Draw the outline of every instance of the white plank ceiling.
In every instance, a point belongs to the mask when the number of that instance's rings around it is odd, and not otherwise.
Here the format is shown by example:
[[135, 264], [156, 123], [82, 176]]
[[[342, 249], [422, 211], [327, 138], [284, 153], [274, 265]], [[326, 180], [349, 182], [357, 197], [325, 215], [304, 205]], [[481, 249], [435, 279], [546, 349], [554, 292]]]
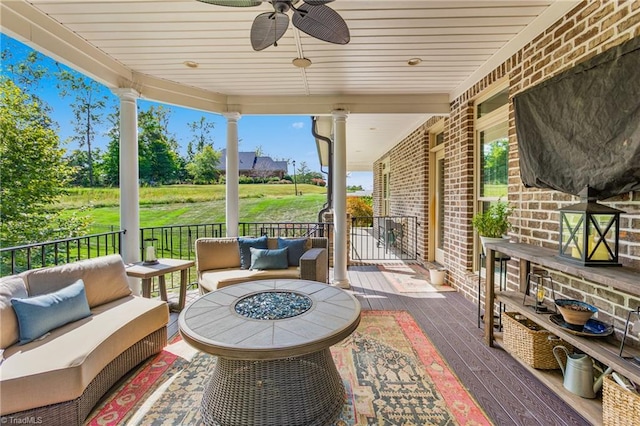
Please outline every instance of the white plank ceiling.
[[[348, 163], [351, 170], [370, 170], [373, 161], [397, 142], [419, 123], [432, 115], [446, 113], [448, 102], [544, 30], [575, 5], [575, 1], [534, 0], [466, 1], [337, 0], [328, 5], [343, 17], [350, 28], [351, 40], [348, 45], [334, 45], [317, 40], [299, 31], [291, 25], [277, 45], [256, 53], [251, 47], [249, 36], [252, 20], [260, 13], [274, 10], [267, 1], [258, 7], [222, 7], [191, 0], [126, 0], [108, 1], [86, 0], [2, 0], [2, 31], [23, 41], [112, 87], [130, 85], [151, 99], [217, 112], [236, 110], [244, 114], [329, 114], [333, 108], [345, 108], [352, 113], [347, 121]], [[305, 69], [294, 67], [291, 61], [297, 57], [309, 58], [313, 64]], [[415, 57], [423, 59], [419, 65], [409, 66], [406, 61]], [[186, 60], [198, 63], [197, 69], [185, 66]]]

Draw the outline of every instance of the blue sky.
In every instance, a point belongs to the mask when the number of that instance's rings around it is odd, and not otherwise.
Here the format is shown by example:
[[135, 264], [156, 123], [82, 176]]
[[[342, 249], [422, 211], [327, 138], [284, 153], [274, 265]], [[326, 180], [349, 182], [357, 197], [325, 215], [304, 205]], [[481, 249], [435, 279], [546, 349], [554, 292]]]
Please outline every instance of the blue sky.
[[[312, 171], [320, 171], [315, 142], [311, 134], [311, 118], [307, 116], [253, 116], [245, 115], [238, 121], [238, 135], [240, 140], [239, 151], [253, 151], [260, 146], [264, 154], [279, 160], [295, 160], [298, 167], [304, 161]], [[226, 119], [221, 115], [163, 104], [162, 105], [171, 111], [169, 129], [180, 145], [180, 153], [185, 154], [187, 144], [192, 136], [187, 124], [200, 119], [203, 116], [216, 127], [211, 131], [215, 149], [223, 149], [226, 144]], [[52, 108], [51, 118], [58, 124], [60, 140], [66, 141], [73, 132], [70, 98], [61, 98], [56, 87], [56, 80], [53, 74], [56, 68], [55, 62], [48, 57], [43, 64], [53, 71], [42, 80], [38, 93]], [[25, 57], [31, 49], [27, 46], [1, 33], [0, 42], [2, 50], [9, 48], [14, 59], [18, 61]], [[361, 185], [365, 189], [372, 189], [372, 174], [368, 172], [358, 172], [349, 174], [347, 185]], [[99, 130], [94, 145], [104, 150], [107, 144], [106, 133], [107, 128], [106, 121]], [[105, 115], [113, 111], [113, 106], [118, 103], [118, 98], [104, 86], [101, 91], [108, 97], [108, 106]], [[141, 98], [138, 102], [141, 108], [146, 110], [151, 105], [161, 105]], [[66, 143], [63, 147], [70, 151], [79, 148], [74, 143]], [[2, 75], [6, 74], [3, 66]], [[290, 174], [294, 170], [290, 167]]]

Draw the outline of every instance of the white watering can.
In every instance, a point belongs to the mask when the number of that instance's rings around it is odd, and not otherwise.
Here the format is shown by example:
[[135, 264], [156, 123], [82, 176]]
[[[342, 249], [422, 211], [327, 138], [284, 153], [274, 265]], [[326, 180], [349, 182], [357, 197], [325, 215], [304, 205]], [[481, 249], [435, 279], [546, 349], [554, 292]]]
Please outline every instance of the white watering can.
[[[597, 393], [602, 386], [604, 376], [611, 373], [614, 369], [610, 367], [596, 378], [594, 378], [594, 366], [592, 358], [585, 354], [570, 354], [568, 350], [563, 346], [554, 346], [553, 353], [561, 368], [564, 377], [563, 386], [568, 390], [584, 398], [595, 398]], [[566, 367], [563, 363], [562, 359], [558, 353], [560, 350], [564, 351], [567, 357]]]

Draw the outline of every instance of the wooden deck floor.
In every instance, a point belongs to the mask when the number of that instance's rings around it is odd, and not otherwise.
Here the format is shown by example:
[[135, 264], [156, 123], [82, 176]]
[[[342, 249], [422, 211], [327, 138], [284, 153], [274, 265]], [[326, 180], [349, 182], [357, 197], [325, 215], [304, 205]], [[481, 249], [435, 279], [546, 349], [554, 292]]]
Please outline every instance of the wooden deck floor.
[[[534, 376], [502, 349], [485, 347], [482, 338], [482, 332], [476, 325], [477, 306], [456, 292], [434, 293], [396, 293], [375, 266], [351, 266], [348, 272], [353, 291], [360, 301], [364, 310], [404, 310], [410, 312], [456, 374], [496, 425], [592, 425], [560, 399]], [[168, 330], [170, 335], [177, 333], [177, 314], [172, 314]], [[197, 291], [189, 291], [189, 297], [197, 297]]]

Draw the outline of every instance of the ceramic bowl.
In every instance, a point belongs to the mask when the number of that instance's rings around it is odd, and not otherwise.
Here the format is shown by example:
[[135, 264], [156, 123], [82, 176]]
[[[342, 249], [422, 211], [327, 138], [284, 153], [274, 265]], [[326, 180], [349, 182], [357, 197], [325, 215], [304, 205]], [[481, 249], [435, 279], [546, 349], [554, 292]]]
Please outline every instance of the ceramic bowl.
[[591, 305], [581, 301], [570, 299], [556, 299], [555, 303], [565, 322], [569, 324], [583, 326], [594, 314], [598, 312], [597, 308]]

